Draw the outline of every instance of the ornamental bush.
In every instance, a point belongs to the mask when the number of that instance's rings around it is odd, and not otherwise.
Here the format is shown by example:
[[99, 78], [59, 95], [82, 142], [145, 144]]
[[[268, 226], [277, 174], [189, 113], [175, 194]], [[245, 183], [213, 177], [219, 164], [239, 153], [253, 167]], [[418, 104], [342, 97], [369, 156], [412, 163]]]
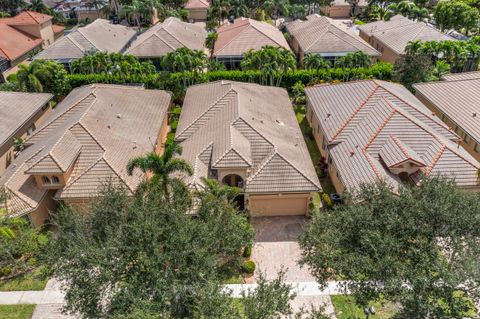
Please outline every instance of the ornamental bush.
[[253, 274], [255, 272], [256, 266], [254, 262], [250, 260], [247, 261], [246, 260], [242, 266], [242, 271], [247, 274]]
[[243, 257], [248, 258], [251, 256], [252, 252], [252, 246], [246, 246], [244, 249], [243, 253]]

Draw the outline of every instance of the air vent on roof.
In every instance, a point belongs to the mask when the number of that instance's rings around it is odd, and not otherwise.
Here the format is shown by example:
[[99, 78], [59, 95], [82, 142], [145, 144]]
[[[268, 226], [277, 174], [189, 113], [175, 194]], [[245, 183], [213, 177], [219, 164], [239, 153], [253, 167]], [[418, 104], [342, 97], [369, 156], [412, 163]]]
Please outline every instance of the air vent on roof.
[[122, 117], [120, 113], [119, 113], [116, 115], [118, 119], [122, 119], [120, 118]]
[[284, 123], [278, 119], [276, 119], [276, 123], [279, 125], [284, 126]]
[[109, 125], [108, 123], [107, 128], [110, 129], [111, 127], [110, 123]]
[[476, 117], [477, 115], [477, 113], [475, 111], [472, 115], [472, 117]]

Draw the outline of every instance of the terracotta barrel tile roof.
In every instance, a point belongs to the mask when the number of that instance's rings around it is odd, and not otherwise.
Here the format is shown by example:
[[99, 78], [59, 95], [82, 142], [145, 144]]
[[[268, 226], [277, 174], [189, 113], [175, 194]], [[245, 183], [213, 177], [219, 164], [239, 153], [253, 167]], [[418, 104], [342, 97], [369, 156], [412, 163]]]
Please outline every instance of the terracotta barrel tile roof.
[[244, 185], [245, 191], [250, 193], [293, 192], [312, 192], [322, 190], [300, 130], [287, 93], [284, 89], [230, 81], [219, 81], [207, 84], [190, 86], [187, 91], [175, 138], [183, 147], [183, 156], [194, 168], [194, 175], [190, 178], [186, 177], [188, 184], [195, 188], [203, 187], [201, 177], [208, 177], [211, 171], [218, 168], [241, 168], [250, 171]]
[[0, 24], [0, 57], [11, 61], [15, 60], [29, 52], [42, 44], [42, 39], [34, 38], [24, 33], [13, 28], [6, 24]]
[[210, 7], [210, 1], [206, 0], [188, 0], [184, 7], [187, 9], [197, 9], [206, 8]]
[[26, 10], [28, 11], [24, 11], [13, 17], [4, 18], [0, 18], [0, 24], [17, 25], [35, 25], [42, 24], [48, 21], [52, 20], [52, 16], [40, 13], [34, 11], [30, 11]]
[[401, 182], [398, 176], [389, 171], [390, 167], [407, 159], [418, 163], [419, 170], [409, 177], [416, 183], [420, 183], [422, 174], [439, 174], [454, 178], [458, 186], [469, 188], [478, 188], [477, 170], [480, 164], [462, 148], [457, 143], [459, 137], [437, 118], [417, 99], [401, 85], [377, 80], [367, 80], [331, 85], [319, 85], [306, 88], [306, 93], [309, 104], [320, 123], [321, 128], [329, 144], [329, 153], [345, 187], [350, 190], [358, 189], [361, 184], [382, 180], [397, 189]]

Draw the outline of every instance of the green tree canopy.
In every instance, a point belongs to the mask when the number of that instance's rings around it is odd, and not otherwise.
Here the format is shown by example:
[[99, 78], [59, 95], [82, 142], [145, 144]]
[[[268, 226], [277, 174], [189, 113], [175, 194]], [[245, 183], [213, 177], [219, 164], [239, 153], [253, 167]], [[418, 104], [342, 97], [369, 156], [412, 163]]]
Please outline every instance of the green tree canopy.
[[480, 19], [480, 14], [478, 9], [470, 6], [465, 2], [458, 0], [441, 0], [436, 6], [434, 12], [434, 16], [436, 23], [442, 31], [450, 30], [451, 29], [468, 34], [472, 31], [478, 30]]
[[69, 85], [67, 79], [67, 73], [63, 66], [55, 61], [39, 60], [35, 60], [27, 66], [25, 65], [19, 65], [19, 70], [13, 78], [15, 81], [17, 91], [34, 92], [40, 92], [51, 93], [58, 97], [67, 94], [69, 90]]
[[384, 298], [401, 304], [399, 318], [421, 319], [428, 318], [444, 319], [459, 318], [472, 311], [472, 304], [467, 297], [477, 299], [480, 293], [480, 195], [459, 190], [452, 181], [437, 177], [424, 179], [421, 186], [402, 185], [396, 192], [383, 183], [364, 185], [348, 200], [362, 204], [341, 205], [329, 210], [313, 215], [300, 242], [302, 250], [302, 262], [308, 265], [319, 282], [324, 285], [329, 280], [339, 276], [345, 279], [344, 287], [351, 291], [360, 305], [365, 305], [369, 301]]
[[346, 68], [366, 68], [372, 65], [371, 57], [362, 51], [358, 51], [353, 53], [349, 53], [344, 56], [340, 57], [336, 60], [335, 66], [337, 67]]
[[71, 63], [71, 68], [73, 73], [82, 74], [96, 74], [100, 73], [118, 75], [142, 75], [155, 73], [155, 66], [150, 61], [140, 62], [137, 57], [130, 55], [124, 55], [120, 53], [90, 52], [90, 53], [81, 58], [76, 60]]
[[241, 68], [244, 70], [260, 70], [264, 76], [264, 84], [275, 86], [279, 86], [281, 80], [281, 76], [277, 76], [277, 82], [274, 78], [275, 74], [281, 75], [290, 70], [294, 70], [296, 67], [296, 60], [294, 55], [289, 49], [270, 46], [265, 46], [261, 49], [256, 51], [251, 50], [244, 54], [241, 64]]

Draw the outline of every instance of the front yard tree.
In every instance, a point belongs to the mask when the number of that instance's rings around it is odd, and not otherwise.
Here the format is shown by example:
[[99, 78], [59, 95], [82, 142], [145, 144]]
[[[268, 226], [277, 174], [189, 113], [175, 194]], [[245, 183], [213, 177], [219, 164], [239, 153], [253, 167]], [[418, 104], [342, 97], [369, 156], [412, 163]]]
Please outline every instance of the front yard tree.
[[480, 17], [479, 9], [469, 6], [465, 1], [451, 0], [443, 0], [438, 3], [434, 11], [434, 17], [437, 24], [442, 31], [453, 29], [457, 31], [464, 32], [468, 35], [470, 31], [478, 29]]
[[460, 318], [473, 309], [469, 297], [476, 300], [480, 295], [480, 198], [478, 194], [458, 190], [453, 182], [440, 178], [426, 178], [419, 187], [403, 186], [394, 193], [392, 189], [381, 183], [363, 186], [351, 200], [361, 204], [337, 206], [333, 209], [313, 215], [300, 242], [303, 251], [302, 262], [308, 265], [319, 282], [324, 285], [330, 280], [341, 277], [346, 280], [344, 287], [351, 291], [360, 305], [366, 305], [368, 301], [384, 298], [401, 304], [399, 318], [432, 318], [441, 319]]
[[65, 282], [67, 310], [77, 312], [87, 318], [133, 318], [137, 315], [142, 318], [192, 318], [195, 314], [200, 318], [211, 318], [197, 312], [206, 306], [197, 304], [203, 301], [208, 302], [221, 297], [221, 286], [219, 282], [219, 268], [225, 261], [238, 256], [243, 247], [252, 244], [253, 230], [245, 215], [238, 213], [225, 199], [205, 195], [198, 203], [201, 214], [196, 219], [189, 215], [190, 207], [184, 204], [184, 188], [176, 189], [176, 184], [172, 184], [172, 194], [177, 200], [165, 200], [160, 186], [150, 183], [148, 192], [138, 192], [130, 199], [122, 188], [107, 185], [92, 205], [87, 214], [81, 214], [69, 207], [62, 207], [55, 216], [56, 235], [45, 253], [45, 258], [53, 271], [53, 276]]

